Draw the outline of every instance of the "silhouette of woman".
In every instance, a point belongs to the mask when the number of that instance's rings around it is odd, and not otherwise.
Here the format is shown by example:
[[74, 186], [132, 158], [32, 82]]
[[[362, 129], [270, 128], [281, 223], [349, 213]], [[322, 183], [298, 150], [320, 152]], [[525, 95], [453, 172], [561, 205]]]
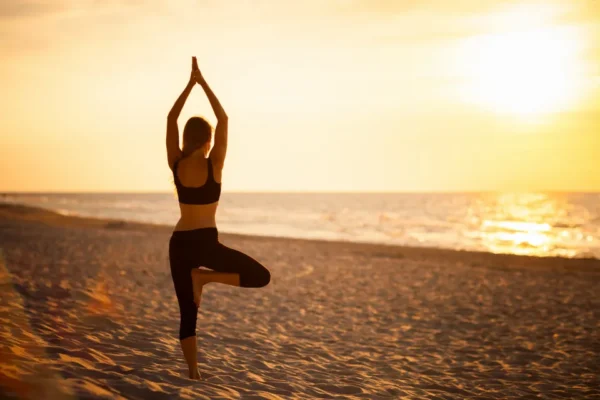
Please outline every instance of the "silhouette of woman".
[[[173, 173], [181, 214], [169, 241], [169, 255], [171, 272], [180, 311], [180, 325], [179, 336], [184, 357], [188, 366], [190, 379], [200, 379], [197, 363], [196, 322], [203, 286], [211, 282], [216, 282], [239, 287], [265, 287], [270, 281], [270, 272], [262, 265], [248, 255], [227, 247], [219, 242], [215, 216], [221, 191], [221, 177], [227, 148], [228, 118], [221, 105], [201, 74], [194, 56], [190, 80], [168, 114], [167, 122], [166, 143], [169, 166]], [[179, 148], [179, 134], [177, 120], [189, 94], [196, 83], [202, 87], [218, 120], [215, 131], [214, 146], [210, 151], [212, 128], [207, 121], [199, 117], [193, 117], [188, 120], [183, 131], [183, 149]], [[198, 269], [203, 266], [209, 269]]]

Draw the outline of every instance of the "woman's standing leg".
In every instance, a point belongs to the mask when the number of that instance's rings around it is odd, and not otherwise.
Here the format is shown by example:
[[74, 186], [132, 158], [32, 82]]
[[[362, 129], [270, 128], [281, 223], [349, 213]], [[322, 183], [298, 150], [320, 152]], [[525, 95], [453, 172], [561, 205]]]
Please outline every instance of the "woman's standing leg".
[[188, 366], [189, 373], [189, 377], [193, 379], [199, 379], [199, 375], [197, 365], [197, 354], [196, 325], [198, 308], [194, 302], [193, 289], [193, 284], [190, 275], [190, 271], [196, 266], [192, 260], [187, 256], [186, 243], [178, 240], [172, 237], [169, 244], [169, 255], [171, 272], [180, 311], [180, 322], [179, 337], [184, 357]]

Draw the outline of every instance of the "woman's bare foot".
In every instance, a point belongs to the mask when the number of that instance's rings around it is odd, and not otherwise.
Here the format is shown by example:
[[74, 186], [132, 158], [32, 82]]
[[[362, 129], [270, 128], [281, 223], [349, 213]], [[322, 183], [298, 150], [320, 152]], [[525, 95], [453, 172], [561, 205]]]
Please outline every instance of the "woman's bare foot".
[[203, 286], [209, 283], [213, 282], [236, 286], [240, 286], [240, 277], [239, 273], [223, 273], [205, 269], [194, 268], [191, 270], [191, 274], [193, 285], [193, 289], [194, 301], [199, 308], [200, 304], [200, 299]]

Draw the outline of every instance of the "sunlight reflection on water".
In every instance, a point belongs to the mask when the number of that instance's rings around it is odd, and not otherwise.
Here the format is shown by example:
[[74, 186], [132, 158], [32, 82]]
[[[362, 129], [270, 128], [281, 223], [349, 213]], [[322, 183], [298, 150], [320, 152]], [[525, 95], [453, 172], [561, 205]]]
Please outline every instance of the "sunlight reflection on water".
[[[487, 199], [487, 212], [478, 229], [482, 243], [490, 252], [545, 256], [553, 255], [569, 257], [575, 257], [580, 250], [570, 246], [569, 241], [579, 241], [592, 238], [591, 236], [585, 237], [579, 228], [584, 222], [585, 213], [580, 210], [573, 214], [572, 205], [565, 201], [563, 196], [559, 195], [539, 194], [497, 194]], [[567, 220], [571, 223], [560, 222]]]

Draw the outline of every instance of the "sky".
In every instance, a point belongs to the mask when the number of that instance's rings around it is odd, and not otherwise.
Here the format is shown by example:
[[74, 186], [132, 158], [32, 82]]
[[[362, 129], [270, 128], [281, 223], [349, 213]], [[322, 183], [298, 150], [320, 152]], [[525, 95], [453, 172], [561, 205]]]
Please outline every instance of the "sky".
[[[203, 74], [229, 115], [229, 148], [223, 176], [223, 191], [374, 191], [378, 192], [501, 191], [600, 191], [600, 4], [594, 1], [479, 1], [303, 0], [235, 0], [98, 0], [0, 1], [0, 88], [0, 108], [0, 192], [126, 192], [173, 191], [165, 150], [166, 115], [189, 79], [191, 56], [196, 56]], [[189, 116], [200, 115], [217, 122], [200, 87], [196, 85], [179, 119], [180, 132]]]

